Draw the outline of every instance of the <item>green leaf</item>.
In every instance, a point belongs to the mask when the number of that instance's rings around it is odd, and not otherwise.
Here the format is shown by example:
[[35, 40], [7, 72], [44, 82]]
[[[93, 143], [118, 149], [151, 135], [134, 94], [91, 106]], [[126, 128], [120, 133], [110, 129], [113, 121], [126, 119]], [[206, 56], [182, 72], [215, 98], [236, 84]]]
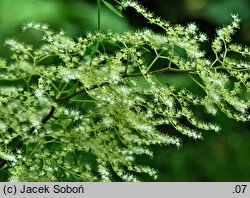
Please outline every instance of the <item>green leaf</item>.
[[112, 11], [117, 15], [121, 17], [123, 17], [123, 16], [120, 11], [111, 4], [109, 3], [104, 0], [101, 1], [106, 5], [106, 7]]
[[99, 52], [99, 46], [100, 42], [98, 41], [91, 44], [91, 45], [87, 47], [85, 54], [91, 56], [91, 57], [95, 54]]
[[88, 55], [93, 56], [96, 52], [100, 51], [98, 50], [99, 46], [100, 43], [98, 41], [93, 47], [91, 50], [90, 54]]

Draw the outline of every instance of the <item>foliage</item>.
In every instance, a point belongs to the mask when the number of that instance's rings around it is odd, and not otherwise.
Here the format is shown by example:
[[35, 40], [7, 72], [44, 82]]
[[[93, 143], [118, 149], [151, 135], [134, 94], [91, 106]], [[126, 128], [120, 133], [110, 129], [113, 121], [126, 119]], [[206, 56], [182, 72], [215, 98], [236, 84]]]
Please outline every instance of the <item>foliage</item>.
[[[120, 4], [121, 8], [131, 7], [146, 18], [149, 23], [157, 25], [164, 30], [166, 34], [159, 34], [147, 29], [135, 32], [126, 32], [122, 34], [110, 32], [102, 32], [88, 33], [86, 37], [80, 37], [75, 40], [65, 35], [63, 31], [55, 32], [45, 24], [39, 23], [28, 23], [23, 26], [23, 30], [35, 29], [42, 32], [43, 44], [37, 48], [8, 38], [5, 43], [12, 52], [12, 62], [8, 63], [2, 58], [0, 62], [1, 71], [0, 78], [1, 87], [0, 92], [0, 127], [1, 131], [0, 150], [2, 169], [8, 169], [10, 176], [9, 181], [112, 181], [116, 180], [133, 181], [138, 181], [140, 174], [146, 173], [157, 179], [157, 171], [147, 166], [137, 164], [136, 155], [142, 155], [153, 156], [150, 145], [173, 145], [180, 148], [182, 136], [160, 133], [157, 127], [168, 125], [172, 127], [183, 135], [195, 139], [202, 139], [202, 132], [209, 130], [218, 132], [220, 128], [217, 124], [199, 118], [196, 108], [214, 117], [220, 110], [229, 117], [238, 121], [249, 121], [249, 65], [243, 58], [250, 56], [250, 48], [231, 43], [231, 37], [239, 26], [239, 19], [237, 15], [232, 15], [232, 24], [217, 30], [217, 36], [212, 43], [212, 49], [215, 56], [214, 61], [207, 58], [201, 48], [201, 43], [209, 40], [205, 34], [198, 31], [198, 27], [192, 23], [185, 26], [178, 25], [174, 26], [155, 16], [137, 3], [132, 1], [124, 1]], [[183, 74], [192, 80], [204, 92], [200, 94], [193, 93], [185, 88], [185, 82], [182, 88], [167, 83], [167, 80], [159, 80], [158, 75], [163, 73], [177, 73]], [[236, 53], [242, 56], [240, 61], [233, 58]], [[164, 63], [162, 67], [155, 69], [160, 60]]]

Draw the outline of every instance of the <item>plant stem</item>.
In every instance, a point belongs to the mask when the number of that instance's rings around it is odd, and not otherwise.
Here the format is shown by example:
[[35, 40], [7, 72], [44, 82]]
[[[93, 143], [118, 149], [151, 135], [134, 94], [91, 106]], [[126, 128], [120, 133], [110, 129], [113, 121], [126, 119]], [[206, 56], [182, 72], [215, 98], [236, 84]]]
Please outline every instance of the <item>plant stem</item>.
[[[186, 72], [190, 72], [195, 71], [192, 69], [188, 70], [184, 70], [173, 68], [164, 68], [157, 70], [148, 72], [145, 74], [140, 73], [136, 73], [126, 74], [122, 75], [122, 78], [133, 77], [141, 76], [146, 75], [151, 75], [158, 74], [166, 72], [179, 72], [183, 73]], [[87, 88], [83, 88], [74, 93], [67, 96], [61, 97], [62, 98], [57, 98], [52, 101], [57, 102], [64, 102], [73, 97], [80, 94], [93, 89], [107, 85], [111, 84], [110, 83], [106, 81], [103, 82], [99, 84], [92, 85], [91, 87]]]
[[98, 14], [98, 31], [100, 31], [101, 27], [101, 12], [100, 14], [101, 10], [101, 0], [97, 0]]

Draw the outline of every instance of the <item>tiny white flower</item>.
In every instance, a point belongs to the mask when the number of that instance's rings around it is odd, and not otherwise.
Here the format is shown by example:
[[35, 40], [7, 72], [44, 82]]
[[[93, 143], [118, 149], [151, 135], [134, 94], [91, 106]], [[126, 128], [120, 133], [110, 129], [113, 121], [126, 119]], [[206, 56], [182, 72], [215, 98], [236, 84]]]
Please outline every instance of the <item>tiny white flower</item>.
[[105, 117], [105, 119], [104, 117], [102, 121], [105, 126], [109, 128], [110, 127], [113, 125], [114, 121], [111, 117]]
[[220, 100], [220, 96], [218, 94], [214, 93], [212, 93], [211, 96], [214, 101], [219, 101]]
[[31, 23], [27, 23], [26, 26], [28, 28], [32, 28], [34, 24], [30, 22]]
[[243, 103], [237, 103], [235, 108], [239, 111], [243, 113], [245, 113], [248, 107], [245, 103], [241, 102]]
[[192, 23], [187, 26], [187, 31], [192, 34], [195, 34], [198, 28], [197, 27], [194, 23]]
[[131, 93], [131, 89], [127, 88], [129, 87], [122, 86], [120, 88], [119, 86], [119, 91], [124, 94], [127, 95]]
[[53, 40], [52, 36], [49, 36], [45, 39], [49, 42], [53, 42]]
[[15, 155], [9, 154], [5, 154], [4, 156], [4, 160], [5, 159], [8, 161], [15, 162], [16, 160], [16, 159]]
[[41, 25], [39, 24], [34, 24], [33, 28], [34, 27], [36, 29], [40, 29], [41, 27]]
[[73, 71], [65, 69], [61, 69], [63, 70], [59, 71], [59, 74], [65, 82], [70, 82], [68, 81], [72, 80], [76, 79], [76, 76]]
[[234, 21], [238, 23], [240, 22], [240, 18], [239, 18], [238, 14], [233, 14], [231, 15], [233, 19], [233, 21]]
[[36, 89], [34, 93], [37, 98], [40, 99], [43, 97], [45, 92], [43, 91], [45, 90], [40, 89]]
[[203, 53], [201, 52], [194, 52], [194, 57], [197, 58], [197, 59], [202, 57], [203, 55]]
[[33, 127], [40, 127], [41, 124], [40, 121], [33, 117], [31, 118], [30, 119], [30, 123], [31, 123]]
[[61, 30], [59, 33], [60, 35], [64, 35], [65, 34], [64, 31]]
[[147, 118], [152, 118], [153, 116], [153, 112], [149, 109], [148, 108], [146, 115]]
[[148, 132], [151, 132], [153, 129], [151, 126], [143, 124], [139, 125], [136, 127], [140, 130]]
[[46, 30], [48, 29], [48, 25], [45, 24], [41, 26], [41, 29]]
[[4, 122], [0, 121], [0, 131], [5, 131], [7, 128], [7, 126]]
[[49, 172], [53, 172], [53, 168], [52, 167], [48, 167], [47, 170]]
[[234, 22], [233, 20], [232, 25], [234, 28], [239, 28], [239, 23], [235, 21]]
[[168, 99], [166, 101], [165, 99], [165, 103], [169, 108], [173, 108], [174, 104], [173, 104], [172, 100]]
[[120, 76], [116, 73], [113, 72], [110, 77], [111, 81], [115, 83], [116, 83], [121, 80]]
[[204, 34], [200, 34], [199, 38], [199, 42], [200, 41], [202, 42], [207, 41], [207, 36]]

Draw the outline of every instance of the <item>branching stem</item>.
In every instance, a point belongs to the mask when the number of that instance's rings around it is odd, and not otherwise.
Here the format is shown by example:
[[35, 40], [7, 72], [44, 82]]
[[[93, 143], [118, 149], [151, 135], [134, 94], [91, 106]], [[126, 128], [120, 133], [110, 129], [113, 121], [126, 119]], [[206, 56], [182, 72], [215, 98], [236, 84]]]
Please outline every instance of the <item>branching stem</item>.
[[[166, 72], [191, 72], [195, 70], [184, 70], [173, 68], [164, 68], [157, 70], [148, 72], [145, 74], [140, 73], [142, 72], [137, 73], [125, 74], [121, 77], [123, 78], [132, 77], [136, 77], [146, 75], [153, 75]], [[100, 84], [96, 84], [94, 85], [89, 88], [83, 88], [76, 92], [70, 95], [59, 98], [52, 100], [55, 102], [64, 102], [73, 97], [80, 94], [90, 90], [110, 84], [110, 83], [106, 81]]]
[[101, 0], [97, 0], [97, 4], [98, 14], [98, 31], [100, 31], [101, 27]]

